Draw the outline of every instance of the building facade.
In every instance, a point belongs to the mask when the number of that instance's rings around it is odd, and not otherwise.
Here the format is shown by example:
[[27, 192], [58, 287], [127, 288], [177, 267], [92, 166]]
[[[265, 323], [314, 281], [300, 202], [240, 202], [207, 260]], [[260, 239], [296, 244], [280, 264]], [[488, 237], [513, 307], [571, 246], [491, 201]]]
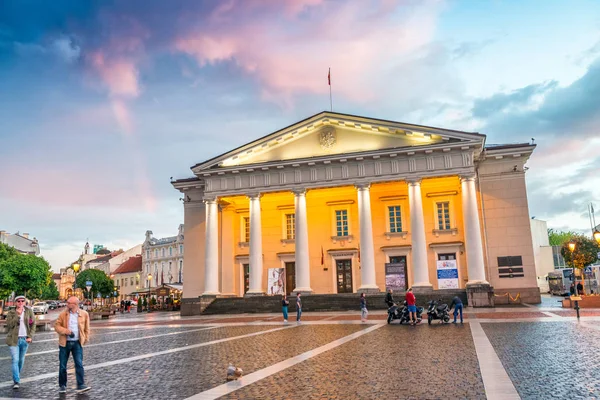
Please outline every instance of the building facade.
[[547, 222], [545, 221], [531, 218], [530, 223], [531, 223], [532, 241], [537, 281], [538, 286], [542, 293], [549, 293], [549, 286], [547, 278], [547, 273], [554, 271], [553, 247], [550, 246], [548, 234]]
[[[153, 231], [146, 231], [145, 240], [142, 246], [142, 256], [144, 279], [143, 287], [147, 288], [164, 284], [179, 283], [183, 283], [184, 265], [184, 225], [180, 224], [178, 230], [178, 235], [159, 239], [153, 237]], [[147, 279], [150, 274], [151, 280]]]
[[132, 294], [141, 288], [142, 270], [142, 258], [141, 254], [129, 258], [120, 265], [113, 273], [113, 277], [118, 293], [117, 301], [125, 300], [135, 298]]
[[[268, 294], [271, 290], [272, 274], [280, 274], [286, 292], [321, 293], [372, 292], [384, 291], [390, 282], [423, 291], [453, 288], [471, 290], [473, 304], [488, 305], [494, 301], [493, 293], [509, 293], [535, 303], [541, 301], [537, 285], [525, 181], [525, 164], [536, 146], [528, 144], [485, 146], [485, 135], [402, 123], [328, 112], [323, 112], [193, 167], [194, 177], [172, 182], [184, 197], [186, 278], [183, 299], [196, 299], [200, 296], [239, 296]], [[508, 302], [507, 296], [495, 298], [497, 303]]]
[[30, 239], [28, 233], [20, 233], [10, 234], [3, 230], [0, 230], [0, 242], [12, 247], [21, 253], [27, 254], [31, 254], [40, 255], [40, 250], [38, 241], [36, 238]]

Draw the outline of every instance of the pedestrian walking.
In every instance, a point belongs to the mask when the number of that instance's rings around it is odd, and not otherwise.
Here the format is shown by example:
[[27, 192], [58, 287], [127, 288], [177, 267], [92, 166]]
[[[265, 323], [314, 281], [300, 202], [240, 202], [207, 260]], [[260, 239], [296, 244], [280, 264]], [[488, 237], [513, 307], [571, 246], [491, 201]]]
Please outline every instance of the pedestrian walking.
[[34, 313], [31, 308], [25, 306], [26, 300], [25, 296], [18, 296], [15, 298], [16, 308], [13, 310], [9, 310], [7, 314], [6, 321], [7, 332], [6, 343], [9, 347], [12, 361], [13, 389], [17, 390], [20, 386], [20, 373], [23, 367], [26, 353], [31, 342], [36, 329]]
[[406, 300], [411, 322], [409, 323], [412, 325], [416, 325], [418, 322], [416, 315], [417, 310], [416, 305], [416, 299], [412, 291], [412, 288], [409, 288], [406, 294]]
[[125, 304], [126, 304], [127, 313], [130, 313], [131, 302], [130, 300], [126, 300]]
[[392, 307], [394, 303], [393, 294], [393, 290], [391, 289], [389, 289], [387, 295], [386, 293], [385, 302], [388, 306], [388, 308]]
[[367, 318], [368, 314], [366, 298], [365, 293], [361, 293], [360, 298], [361, 318], [361, 322], [367, 322]]
[[121, 300], [120, 305], [120, 312], [123, 313], [125, 308], [125, 300]]
[[282, 308], [284, 323], [287, 323], [288, 321], [288, 310], [289, 302], [286, 295], [284, 293], [282, 300]]
[[571, 296], [575, 295], [575, 284], [573, 283], [571, 283], [569, 291]]
[[584, 288], [582, 283], [580, 280], [577, 285], [577, 289], [578, 295], [582, 295], [586, 294], [584, 292]]
[[297, 316], [297, 322], [300, 322], [301, 318], [302, 310], [301, 293], [299, 291], [296, 296], [296, 300]]
[[79, 309], [79, 299], [74, 296], [68, 298], [67, 303], [67, 309], [60, 313], [54, 327], [59, 336], [59, 393], [66, 393], [67, 377], [67, 362], [70, 354], [72, 353], [75, 367], [78, 394], [92, 389], [84, 384], [83, 347], [89, 341], [90, 327], [89, 315], [86, 311]]
[[454, 308], [454, 314], [453, 312], [454, 319], [453, 323], [457, 323], [457, 316], [460, 312], [460, 322], [462, 325], [463, 321], [463, 304], [461, 299], [457, 296], [455, 296], [452, 300], [449, 310], [452, 310], [453, 306]]

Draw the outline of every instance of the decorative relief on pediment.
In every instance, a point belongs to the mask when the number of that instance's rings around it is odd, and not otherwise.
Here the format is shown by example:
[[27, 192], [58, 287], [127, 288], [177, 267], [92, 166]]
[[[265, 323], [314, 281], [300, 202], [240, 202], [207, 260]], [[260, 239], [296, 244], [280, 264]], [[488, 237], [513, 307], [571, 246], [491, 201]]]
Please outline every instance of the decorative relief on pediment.
[[335, 146], [336, 142], [336, 135], [335, 128], [329, 126], [324, 128], [320, 131], [318, 136], [319, 140], [320, 147], [325, 150], [331, 149]]

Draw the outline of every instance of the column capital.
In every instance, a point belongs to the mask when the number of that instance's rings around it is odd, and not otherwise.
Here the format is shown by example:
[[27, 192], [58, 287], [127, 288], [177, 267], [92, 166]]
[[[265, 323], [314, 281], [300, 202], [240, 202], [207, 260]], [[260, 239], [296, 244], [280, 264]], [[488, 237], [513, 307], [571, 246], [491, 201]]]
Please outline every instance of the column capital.
[[248, 197], [250, 199], [258, 199], [264, 195], [259, 192], [248, 192], [250, 193], [246, 193], [246, 197]]
[[215, 196], [206, 196], [203, 198], [203, 202], [206, 204], [210, 204], [215, 203], [218, 201], [218, 198]]
[[475, 181], [476, 177], [476, 174], [474, 173], [470, 173], [466, 174], [463, 174], [459, 176], [460, 180], [461, 183], [465, 181]]
[[411, 177], [405, 179], [409, 186], [420, 186], [422, 179], [421, 177]]
[[305, 196], [307, 192], [307, 189], [305, 188], [297, 188], [290, 191], [296, 196]]
[[371, 183], [358, 183], [354, 185], [357, 190], [369, 190], [371, 185]]

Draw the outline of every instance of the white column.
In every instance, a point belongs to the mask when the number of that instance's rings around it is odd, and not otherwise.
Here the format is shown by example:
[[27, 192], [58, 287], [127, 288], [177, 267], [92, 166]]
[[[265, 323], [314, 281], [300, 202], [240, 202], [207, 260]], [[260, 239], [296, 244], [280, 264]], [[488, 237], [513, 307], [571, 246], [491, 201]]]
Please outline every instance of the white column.
[[261, 212], [260, 199], [260, 194], [253, 194], [248, 196], [250, 204], [250, 221], [249, 266], [249, 289], [246, 295], [258, 295], [266, 293], [262, 286], [263, 267], [262, 246]]
[[310, 293], [312, 290], [310, 284], [310, 274], [309, 249], [307, 219], [306, 202], [306, 190], [294, 191], [295, 197], [295, 258], [296, 288], [293, 289], [294, 292]]
[[469, 279], [466, 285], [475, 284], [489, 284], [486, 280], [483, 253], [483, 249], [477, 201], [477, 194], [474, 175], [461, 177], [462, 200], [462, 204], [464, 223], [468, 273]]
[[205, 245], [205, 289], [202, 295], [220, 295], [218, 283], [218, 205], [216, 199], [205, 200], [206, 208], [206, 215], [205, 224], [206, 228]]
[[380, 291], [376, 283], [373, 236], [371, 211], [370, 192], [370, 185], [356, 185], [358, 198], [359, 217], [360, 241], [361, 285], [358, 291]]
[[409, 207], [411, 226], [411, 244], [413, 279], [413, 287], [419, 287], [432, 288], [429, 278], [427, 247], [424, 220], [422, 199], [420, 185], [420, 180], [408, 181], [408, 187]]

